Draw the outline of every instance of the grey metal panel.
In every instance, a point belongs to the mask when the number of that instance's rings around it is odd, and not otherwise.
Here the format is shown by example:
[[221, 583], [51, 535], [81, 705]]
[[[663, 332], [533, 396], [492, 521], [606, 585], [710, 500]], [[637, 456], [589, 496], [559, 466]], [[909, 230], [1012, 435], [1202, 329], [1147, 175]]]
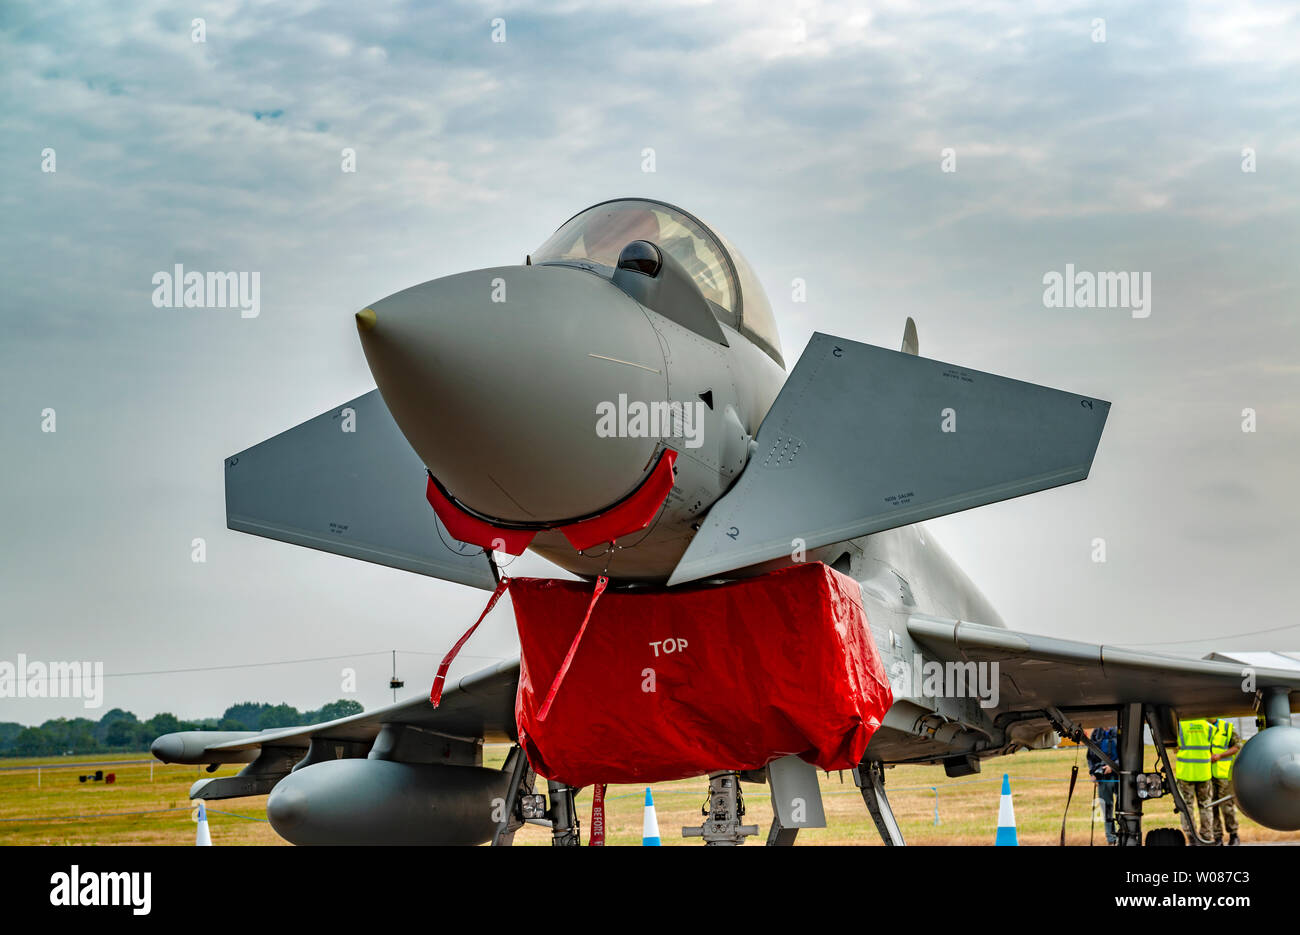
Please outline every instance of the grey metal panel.
[[817, 768], [796, 756], [785, 756], [768, 764], [768, 776], [774, 812], [782, 828], [826, 828], [826, 819], [821, 795]]
[[214, 800], [268, 794], [277, 783], [289, 774], [300, 757], [298, 749], [266, 746], [260, 749], [256, 759], [250, 763], [235, 776], [229, 776], [200, 779], [192, 785], [189, 796], [192, 799]]
[[[457, 542], [446, 531], [425, 498], [426, 470], [396, 425], [376, 389], [225, 460], [227, 522], [231, 529], [489, 590], [496, 586], [490, 565], [481, 548]], [[345, 408], [353, 410], [355, 431], [342, 431]]]
[[[757, 433], [757, 450], [735, 486], [713, 506], [668, 583], [699, 579], [790, 555], [797, 537], [810, 549], [1080, 480], [1087, 477], [1110, 403], [819, 333], [815, 334]], [[947, 408], [955, 411], [955, 431], [941, 430]]]
[[[1243, 666], [1139, 651], [1024, 633], [970, 623], [915, 616], [908, 621], [908, 634], [940, 659], [998, 663], [1000, 679], [1000, 710], [1038, 709], [1048, 705], [1059, 707], [1111, 707], [1138, 702], [1173, 707], [1181, 717], [1248, 715], [1253, 711], [1255, 693], [1243, 691]], [[1253, 669], [1254, 687], [1261, 689], [1277, 686], [1300, 692], [1300, 673], [1277, 669]]]
[[371, 741], [386, 723], [406, 724], [459, 737], [481, 737], [490, 742], [516, 739], [514, 705], [519, 673], [519, 660], [512, 659], [465, 676], [455, 683], [446, 685], [439, 708], [432, 708], [427, 697], [416, 697], [367, 712], [311, 726], [270, 730], [229, 742], [214, 744], [208, 749], [220, 751], [239, 750], [266, 746], [308, 748], [313, 737], [318, 736], [336, 740]]

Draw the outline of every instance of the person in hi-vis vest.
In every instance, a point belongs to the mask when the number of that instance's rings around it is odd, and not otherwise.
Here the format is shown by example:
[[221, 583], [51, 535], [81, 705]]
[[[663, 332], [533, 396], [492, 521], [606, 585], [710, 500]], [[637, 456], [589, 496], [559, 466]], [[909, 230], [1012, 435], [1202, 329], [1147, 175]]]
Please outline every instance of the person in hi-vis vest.
[[1211, 725], [1206, 719], [1180, 720], [1178, 726], [1178, 748], [1175, 769], [1175, 777], [1179, 791], [1189, 813], [1197, 812], [1197, 832], [1194, 831], [1186, 815], [1181, 816], [1183, 830], [1192, 845], [1203, 843], [1197, 838], [1208, 840], [1212, 838], [1211, 804], [1213, 789], [1211, 763]]
[[1236, 755], [1241, 746], [1233, 721], [1225, 718], [1208, 718], [1211, 729], [1211, 778], [1213, 801], [1223, 800], [1213, 807], [1213, 837], [1216, 843], [1222, 843], [1222, 834], [1226, 829], [1229, 845], [1239, 845], [1238, 826], [1231, 777], [1232, 766]]

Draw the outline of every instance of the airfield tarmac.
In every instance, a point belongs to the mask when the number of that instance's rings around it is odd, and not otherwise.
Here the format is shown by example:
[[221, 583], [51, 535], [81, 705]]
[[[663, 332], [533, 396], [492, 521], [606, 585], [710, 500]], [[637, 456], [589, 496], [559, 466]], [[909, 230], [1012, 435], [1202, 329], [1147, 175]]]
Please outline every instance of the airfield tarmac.
[[[235, 774], [241, 765], [224, 766], [212, 775], [192, 766], [151, 766], [145, 753], [122, 755], [114, 764], [79, 768], [78, 763], [105, 763], [103, 756], [0, 760], [0, 843], [13, 845], [70, 844], [193, 844], [196, 837], [187, 790], [197, 777]], [[913, 845], [993, 845], [1002, 774], [1009, 773], [1020, 844], [1057, 845], [1072, 765], [1079, 764], [1080, 772], [1066, 827], [1068, 845], [1105, 844], [1100, 821], [1091, 828], [1090, 789], [1083, 751], [1072, 747], [1031, 752], [985, 761], [982, 774], [949, 780], [939, 766], [898, 766], [886, 772], [886, 786], [907, 842]], [[800, 831], [798, 845], [881, 845], [849, 772], [821, 776], [828, 828]], [[265, 796], [209, 802], [209, 822], [214, 845], [255, 844], [284, 845], [265, 820]], [[700, 824], [707, 783], [703, 778], [652, 785], [663, 845], [700, 844], [681, 837], [681, 827]], [[607, 793], [607, 844], [640, 845], [644, 786], [610, 786]], [[748, 824], [758, 824], [762, 833], [747, 840], [750, 845], [763, 843], [772, 815], [766, 785], [743, 784]], [[1275, 832], [1240, 816], [1243, 844], [1300, 844], [1300, 832]], [[1169, 797], [1147, 805], [1143, 829], [1178, 826]], [[550, 845], [548, 830], [527, 825], [515, 835], [515, 845]], [[98, 769], [117, 774], [115, 783], [78, 782], [78, 775]], [[485, 766], [499, 767], [508, 749], [506, 745], [485, 746]], [[590, 790], [578, 796], [585, 841], [590, 817]]]

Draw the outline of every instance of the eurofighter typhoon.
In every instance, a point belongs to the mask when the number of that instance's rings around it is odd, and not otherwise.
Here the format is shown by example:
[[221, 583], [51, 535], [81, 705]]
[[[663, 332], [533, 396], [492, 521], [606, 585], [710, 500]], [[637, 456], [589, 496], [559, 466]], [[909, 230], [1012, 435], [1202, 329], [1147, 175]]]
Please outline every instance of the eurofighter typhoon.
[[[568, 220], [520, 265], [475, 270], [412, 286], [357, 311], [354, 326], [378, 388], [226, 460], [226, 503], [229, 528], [491, 591], [490, 607], [508, 590], [521, 636], [521, 657], [443, 684], [450, 653], [430, 695], [310, 727], [248, 733], [188, 732], [159, 737], [152, 751], [166, 763], [247, 763], [239, 775], [200, 780], [191, 795], [208, 800], [269, 793], [268, 816], [278, 834], [299, 844], [508, 844], [525, 821], [549, 827], [556, 845], [580, 842], [574, 795], [583, 784], [707, 776], [709, 801], [698, 835], [711, 844], [737, 844], [760, 829], [744, 824], [742, 782], [768, 783], [775, 812], [768, 843], [791, 844], [800, 828], [825, 825], [816, 770], [849, 767], [883, 841], [904, 844], [885, 791], [885, 767], [900, 763], [942, 763], [950, 777], [976, 773], [985, 758], [1053, 745], [1057, 733], [1088, 742], [1082, 728], [1105, 721], [1119, 725], [1117, 758], [1092, 745], [1117, 774], [1120, 844], [1140, 845], [1143, 801], [1168, 794], [1186, 815], [1169, 763], [1179, 718], [1258, 713], [1266, 726], [1237, 755], [1233, 781], [1241, 809], [1268, 828], [1300, 830], [1300, 730], [1290, 725], [1296, 673], [1257, 669], [1246, 685], [1239, 666], [1114, 648], [1011, 629], [920, 523], [928, 519], [1086, 479], [1109, 411], [1109, 402], [922, 357], [911, 318], [898, 351], [817, 332], [788, 373], [771, 308], [750, 264], [720, 233], [676, 206], [643, 198], [599, 203]], [[505, 579], [495, 557], [531, 550], [579, 580]], [[513, 743], [502, 770], [483, 767], [483, 742]], [[1144, 774], [1143, 726], [1155, 741], [1163, 769]]]

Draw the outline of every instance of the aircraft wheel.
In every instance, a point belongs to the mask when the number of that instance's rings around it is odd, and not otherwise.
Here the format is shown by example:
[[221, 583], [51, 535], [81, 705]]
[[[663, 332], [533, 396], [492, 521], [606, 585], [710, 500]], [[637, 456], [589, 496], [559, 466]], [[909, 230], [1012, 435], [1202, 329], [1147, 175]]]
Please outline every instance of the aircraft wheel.
[[1174, 828], [1158, 828], [1148, 831], [1145, 840], [1145, 846], [1186, 846], [1186, 840], [1182, 831]]

